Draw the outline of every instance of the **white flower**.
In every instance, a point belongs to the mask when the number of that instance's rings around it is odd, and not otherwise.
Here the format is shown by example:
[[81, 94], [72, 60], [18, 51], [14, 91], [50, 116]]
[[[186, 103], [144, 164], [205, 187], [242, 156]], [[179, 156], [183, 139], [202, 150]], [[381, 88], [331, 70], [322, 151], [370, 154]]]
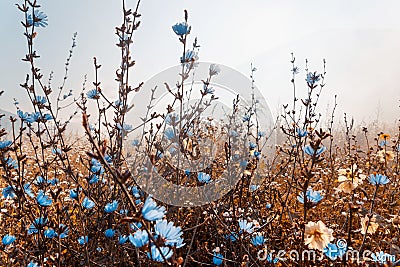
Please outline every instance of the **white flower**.
[[357, 187], [363, 183], [363, 181], [366, 177], [366, 175], [362, 174], [355, 174], [352, 180], [350, 174], [350, 169], [344, 170], [346, 169], [339, 169], [339, 173], [338, 182], [340, 182], [340, 184], [337, 188], [337, 190], [342, 191], [346, 193], [350, 193]]
[[318, 221], [317, 223], [311, 221], [306, 224], [305, 229], [305, 244], [306, 246], [307, 244], [310, 249], [316, 249], [322, 251], [330, 242], [334, 240], [334, 238], [332, 234], [333, 230], [326, 227], [326, 226], [322, 221]]
[[378, 159], [379, 157], [380, 162], [384, 163], [386, 161], [390, 161], [394, 159], [395, 155], [392, 151], [389, 151], [381, 150], [377, 153]]
[[[374, 215], [371, 219], [369, 223], [369, 226], [368, 223], [369, 219], [368, 215], [365, 216], [365, 217], [361, 219], [361, 233], [364, 234], [367, 232], [369, 234], [374, 234], [376, 231], [379, 225], [376, 222], [376, 215]], [[367, 224], [368, 226], [368, 230], [367, 228]]]
[[221, 70], [219, 66], [215, 64], [211, 64], [209, 70], [210, 77], [211, 76], [217, 75], [219, 74]]

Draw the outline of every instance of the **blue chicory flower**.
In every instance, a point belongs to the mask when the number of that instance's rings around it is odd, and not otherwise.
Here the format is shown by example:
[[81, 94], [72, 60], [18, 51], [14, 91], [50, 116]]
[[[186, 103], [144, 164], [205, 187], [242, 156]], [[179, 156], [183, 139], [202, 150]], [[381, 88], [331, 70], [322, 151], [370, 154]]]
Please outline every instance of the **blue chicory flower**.
[[118, 239], [118, 243], [121, 245], [126, 243], [126, 242], [129, 238], [128, 236], [124, 235], [120, 235]]
[[265, 136], [267, 134], [265, 132], [259, 131], [258, 133], [258, 137], [260, 137], [260, 138]]
[[8, 147], [12, 144], [12, 141], [8, 140], [4, 141], [0, 141], [0, 149], [4, 149]]
[[225, 239], [229, 239], [233, 242], [234, 242], [239, 238], [237, 234], [234, 232], [229, 233], [231, 234], [227, 234], [223, 237], [225, 237]]
[[184, 233], [181, 231], [181, 227], [177, 226], [179, 227], [174, 226], [173, 222], [167, 222], [167, 220], [158, 220], [154, 228], [156, 234], [161, 236], [165, 242], [166, 245], [170, 245], [173, 246], [176, 244], [182, 244], [183, 238], [182, 240], [181, 235]]
[[204, 93], [207, 94], [214, 94], [215, 91], [213, 87], [209, 87], [208, 85], [204, 85], [203, 87], [204, 89]]
[[89, 176], [89, 180], [90, 178], [89, 183], [91, 185], [97, 183], [99, 180], [99, 176], [96, 174], [91, 174], [93, 175]]
[[131, 189], [132, 193], [135, 198], [139, 198], [140, 196], [140, 188], [139, 190], [137, 186], [133, 186]]
[[88, 91], [86, 95], [87, 95], [87, 98], [92, 99], [99, 99], [100, 97], [100, 93], [97, 89], [93, 89], [89, 91]]
[[62, 155], [62, 150], [58, 148], [52, 148], [52, 153], [55, 155]]
[[38, 121], [41, 117], [41, 116], [40, 112], [32, 112], [29, 116], [28, 121], [33, 123], [34, 122]]
[[185, 22], [180, 22], [182, 23], [178, 23], [172, 26], [172, 28], [176, 35], [182, 36], [190, 33], [191, 27]]
[[60, 234], [60, 238], [66, 238], [68, 236], [69, 232], [69, 228], [65, 225], [64, 224], [60, 224], [59, 227], [62, 232]]
[[240, 228], [240, 232], [244, 231], [250, 233], [254, 232], [253, 231], [253, 224], [252, 222], [248, 222], [247, 220], [240, 219], [238, 222]]
[[373, 185], [387, 185], [385, 184], [389, 183], [389, 178], [388, 180], [387, 176], [380, 174], [371, 174], [368, 178], [369, 182]]
[[35, 185], [39, 186], [47, 183], [47, 181], [41, 176], [37, 176], [34, 182]]
[[259, 187], [259, 185], [256, 185], [252, 184], [251, 186], [250, 184], [249, 190], [250, 188], [250, 192], [252, 192], [256, 191]]
[[105, 212], [107, 213], [111, 213], [117, 210], [119, 204], [117, 200], [112, 201], [111, 203], [107, 203], [104, 209]]
[[48, 180], [48, 184], [54, 186], [58, 184], [59, 182], [60, 181], [56, 178], [50, 180]]
[[137, 230], [141, 228], [142, 226], [143, 225], [139, 222], [135, 223], [131, 223], [130, 225], [130, 228], [136, 231]]
[[251, 243], [255, 246], [260, 246], [264, 244], [265, 240], [265, 238], [261, 235], [257, 235], [251, 238]]
[[208, 183], [212, 182], [211, 176], [208, 174], [203, 172], [199, 172], [198, 174], [198, 178], [197, 176], [199, 182], [208, 184]]
[[389, 142], [388, 140], [383, 140], [379, 142], [379, 146], [382, 147], [387, 146]]
[[302, 129], [298, 128], [296, 130], [297, 134], [299, 137], [303, 137], [307, 136], [308, 133], [307, 130]]
[[29, 197], [34, 198], [35, 196], [32, 191], [31, 188], [31, 187], [30, 183], [26, 183], [23, 187], [25, 192]]
[[180, 59], [181, 63], [190, 62], [198, 60], [198, 57], [197, 52], [196, 52], [192, 50], [187, 50], [184, 55], [184, 57], [180, 57]]
[[78, 243], [81, 245], [83, 245], [87, 243], [88, 241], [88, 236], [80, 236], [78, 239]]
[[6, 166], [10, 168], [18, 169], [16, 168], [18, 168], [18, 164], [15, 160], [10, 157], [8, 158], [4, 158]]
[[149, 196], [146, 200], [142, 209], [142, 214], [145, 219], [149, 221], [155, 221], [163, 218], [166, 212], [166, 208], [162, 206], [160, 207], [158, 207], [155, 201]]
[[16, 239], [16, 237], [12, 235], [6, 234], [8, 235], [5, 235], [2, 239], [2, 241], [3, 245], [7, 246], [13, 243]]
[[103, 174], [105, 170], [104, 169], [101, 163], [96, 159], [92, 158], [91, 161], [91, 166], [90, 171], [93, 173], [99, 174]]
[[16, 196], [15, 193], [15, 187], [13, 186], [8, 186], [4, 188], [3, 187], [2, 193], [4, 198], [11, 198], [11, 199], [15, 197]]
[[53, 118], [51, 114], [46, 113], [45, 115], [44, 113], [42, 117], [41, 117], [43, 121], [48, 121], [53, 120]]
[[314, 150], [310, 145], [308, 145], [303, 148], [303, 151], [310, 156], [318, 156], [324, 152], [325, 150], [326, 152], [326, 148], [327, 147], [323, 146], [315, 151]]
[[29, 114], [28, 112], [24, 112], [20, 110], [17, 110], [17, 114], [21, 120], [26, 121], [28, 119], [29, 115]]
[[133, 235], [131, 234], [128, 236], [129, 240], [135, 247], [139, 248], [147, 244], [148, 244], [149, 240], [148, 233], [144, 230], [137, 230]]
[[175, 139], [175, 133], [173, 129], [172, 128], [168, 128], [164, 131], [164, 135], [165, 135], [167, 139], [172, 140], [174, 137]]
[[[154, 244], [153, 246], [152, 244], [150, 252], [147, 252], [147, 254], [148, 258], [158, 262], [164, 262], [164, 258], [166, 259], [169, 259], [173, 254], [173, 250], [168, 247], [161, 247], [157, 248]], [[162, 254], [164, 257], [163, 259]], [[161, 254], [160, 252], [161, 249]]]
[[86, 196], [82, 202], [82, 206], [87, 209], [92, 209], [95, 205], [95, 203], [87, 197]]
[[45, 237], [50, 239], [56, 237], [57, 235], [57, 233], [53, 230], [55, 229], [49, 228], [44, 231], [44, 235]]
[[112, 165], [113, 160], [112, 157], [106, 154], [105, 156], [104, 154], [104, 158], [106, 162], [110, 165]]
[[252, 150], [256, 148], [258, 146], [254, 143], [250, 142], [249, 145], [249, 149]]
[[78, 197], [78, 190], [76, 189], [71, 189], [70, 192], [70, 198], [73, 199], [77, 199]]
[[47, 101], [46, 97], [42, 96], [36, 96], [36, 102], [39, 104], [46, 104], [47, 102]]
[[240, 135], [236, 132], [238, 131], [231, 130], [229, 133], [230, 136], [233, 137], [237, 137]]
[[40, 27], [45, 28], [48, 24], [48, 19], [46, 14], [41, 11], [37, 10], [35, 10], [32, 17], [32, 14], [28, 14], [27, 17], [27, 26], [29, 27], [33, 25], [36, 27]]
[[242, 117], [243, 122], [249, 122], [250, 120], [250, 116], [248, 115], [246, 115]]
[[133, 130], [133, 126], [128, 124], [123, 123], [122, 125], [119, 123], [118, 122], [117, 127], [119, 130], [130, 132], [129, 131]]
[[[321, 201], [323, 198], [320, 191], [315, 191], [311, 189], [308, 189], [306, 192], [306, 194], [307, 202], [311, 202], [311, 203], [315, 204]], [[304, 204], [304, 192], [301, 192], [297, 198], [297, 199], [299, 202]]]
[[135, 146], [137, 146], [139, 144], [139, 140], [136, 139], [132, 141], [132, 145]]
[[320, 80], [321, 76], [322, 75], [315, 73], [317, 72], [311, 73], [313, 72], [309, 72], [307, 75], [307, 76], [306, 80], [308, 84], [312, 86]]
[[40, 267], [38, 264], [32, 261], [26, 266], [29, 267]]
[[126, 215], [125, 216], [127, 215], [129, 211], [126, 209], [122, 209], [118, 212], [122, 215]]
[[215, 253], [214, 251], [213, 260], [213, 264], [217, 266], [220, 266], [223, 262], [223, 255], [219, 253]]
[[165, 117], [165, 123], [169, 125], [173, 125], [177, 123], [178, 123], [179, 119], [180, 119], [179, 115], [175, 113], [171, 114], [167, 114]]
[[110, 228], [111, 229], [107, 229], [104, 233], [107, 238], [112, 238], [114, 236], [115, 232], [115, 230], [114, 230]]
[[38, 217], [40, 218], [36, 218], [34, 223], [31, 224], [28, 229], [28, 234], [31, 234], [38, 233], [38, 231], [37, 227], [40, 227], [46, 224], [48, 220], [46, 219], [48, 218]]
[[52, 200], [46, 195], [44, 194], [42, 190], [40, 190], [37, 197], [36, 198], [37, 202], [40, 206], [47, 207], [51, 205], [52, 204]]

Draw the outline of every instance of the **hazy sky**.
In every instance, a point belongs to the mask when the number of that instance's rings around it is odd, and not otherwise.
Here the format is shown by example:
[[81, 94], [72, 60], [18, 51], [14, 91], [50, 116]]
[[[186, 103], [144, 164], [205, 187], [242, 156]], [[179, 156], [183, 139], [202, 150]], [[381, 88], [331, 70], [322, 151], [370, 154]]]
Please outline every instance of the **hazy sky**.
[[[249, 75], [251, 61], [257, 66], [256, 82], [274, 112], [283, 104], [290, 102], [292, 91], [290, 81], [290, 53], [294, 52], [301, 71], [298, 76], [297, 85], [299, 90], [305, 89], [304, 76], [304, 62], [308, 57], [310, 70], [321, 71], [323, 57], [327, 62], [326, 88], [322, 96], [322, 111], [333, 104], [333, 96], [337, 93], [339, 106], [337, 117], [341, 119], [344, 111], [355, 116], [358, 122], [375, 119], [379, 108], [381, 120], [392, 122], [399, 117], [400, 87], [398, 83], [400, 52], [400, 34], [399, 1], [373, 0], [336, 0], [332, 1], [310, 0], [304, 1], [230, 0], [142, 0], [140, 11], [142, 15], [142, 24], [134, 39], [133, 56], [137, 63], [132, 74], [136, 82], [145, 81], [159, 72], [178, 63], [182, 48], [171, 28], [174, 23], [182, 21], [184, 8], [189, 11], [189, 22], [192, 26], [192, 37], [197, 36], [201, 45], [200, 60], [227, 65]], [[39, 65], [47, 76], [52, 69], [55, 73], [54, 87], [62, 82], [64, 62], [69, 50], [73, 33], [78, 32], [77, 46], [72, 61], [67, 88], [79, 92], [85, 73], [91, 83], [93, 76], [92, 59], [95, 55], [103, 66], [100, 72], [100, 79], [107, 94], [116, 96], [115, 71], [119, 64], [119, 51], [116, 45], [115, 27], [121, 23], [121, 1], [111, 0], [41, 0], [42, 10], [48, 15], [49, 27], [38, 29], [36, 48], [41, 57]], [[0, 32], [2, 39], [0, 54], [0, 88], [6, 92], [1, 99], [1, 108], [15, 112], [11, 99], [16, 96], [21, 103], [26, 99], [25, 93], [18, 85], [24, 81], [27, 65], [20, 60], [25, 54], [26, 47], [20, 22], [22, 15], [14, 4], [19, 1], [0, 0]], [[134, 6], [135, 2], [128, 0], [128, 5]]]

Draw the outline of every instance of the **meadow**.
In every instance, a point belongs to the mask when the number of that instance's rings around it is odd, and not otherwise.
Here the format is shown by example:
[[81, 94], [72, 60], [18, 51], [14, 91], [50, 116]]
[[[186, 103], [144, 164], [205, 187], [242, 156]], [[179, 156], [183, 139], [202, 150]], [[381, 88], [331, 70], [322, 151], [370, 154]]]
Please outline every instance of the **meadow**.
[[[199, 59], [200, 48], [192, 35], [188, 11], [184, 10], [183, 19], [171, 26], [171, 34], [175, 35], [183, 53], [177, 56], [180, 73], [175, 84], [164, 84], [163, 90], [171, 99], [166, 106], [157, 105], [156, 89], [150, 91], [146, 112], [140, 123], [132, 125], [128, 122], [135, 113], [135, 103], [130, 102], [131, 96], [146, 89], [144, 83], [131, 84], [130, 72], [135, 66], [131, 51], [135, 31], [140, 30], [140, 1], [130, 9], [123, 0], [122, 24], [116, 27], [117, 47], [121, 52], [121, 64], [116, 71], [117, 99], [109, 98], [98, 74], [102, 63], [93, 58], [95, 81], [84, 81], [80, 92], [70, 90], [67, 84], [69, 68], [77, 44], [75, 33], [65, 66], [64, 83], [58, 87], [52, 85], [52, 80], [44, 77], [37, 63], [40, 49], [34, 45], [49, 23], [39, 1], [24, 0], [19, 5], [27, 50], [23, 60], [30, 70], [21, 86], [32, 108], [24, 111], [16, 101], [14, 116], [3, 116], [1, 120], [11, 126], [0, 129], [1, 197], [0, 210], [1, 266], [318, 266], [400, 266], [400, 215], [399, 184], [400, 124], [380, 129], [380, 125], [359, 126], [346, 113], [344, 117], [335, 113], [336, 106], [327, 114], [320, 114], [318, 103], [325, 87], [327, 72], [319, 73], [299, 65], [293, 53], [290, 63], [292, 78], [287, 87], [294, 92], [292, 102], [284, 105], [272, 124], [264, 118], [262, 102], [257, 97], [255, 86], [257, 69], [252, 66], [249, 76], [249, 101], [243, 102], [239, 95], [232, 100], [229, 111], [223, 114], [212, 111], [219, 98], [212, 81], [224, 74], [224, 68], [215, 64], [209, 64], [199, 88], [192, 86], [194, 73], [203, 66]], [[84, 134], [74, 134], [69, 129], [73, 118], [79, 118]], [[306, 77], [300, 77], [298, 68], [306, 68]], [[304, 98], [296, 97], [302, 89], [306, 93]]]

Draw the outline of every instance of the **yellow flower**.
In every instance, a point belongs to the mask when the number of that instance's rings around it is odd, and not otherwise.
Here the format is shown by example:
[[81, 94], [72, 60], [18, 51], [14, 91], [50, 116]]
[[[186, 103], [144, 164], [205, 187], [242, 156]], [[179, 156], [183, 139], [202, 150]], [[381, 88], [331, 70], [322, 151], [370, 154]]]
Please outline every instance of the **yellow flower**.
[[[376, 231], [379, 225], [376, 222], [376, 216], [374, 215], [371, 219], [369, 223], [369, 226], [368, 223], [369, 219], [368, 215], [365, 216], [365, 217], [361, 219], [361, 233], [364, 234], [367, 232], [369, 234], [374, 234]], [[367, 228], [367, 224], [368, 226], [368, 230]]]
[[383, 133], [379, 135], [379, 138], [382, 139], [386, 140], [390, 139], [391, 136], [389, 134], [385, 134]]
[[317, 223], [311, 221], [310, 220], [305, 227], [305, 244], [306, 246], [307, 244], [310, 249], [316, 249], [322, 251], [330, 242], [334, 240], [334, 238], [332, 234], [333, 230], [326, 227], [326, 226], [322, 221], [318, 221]]

